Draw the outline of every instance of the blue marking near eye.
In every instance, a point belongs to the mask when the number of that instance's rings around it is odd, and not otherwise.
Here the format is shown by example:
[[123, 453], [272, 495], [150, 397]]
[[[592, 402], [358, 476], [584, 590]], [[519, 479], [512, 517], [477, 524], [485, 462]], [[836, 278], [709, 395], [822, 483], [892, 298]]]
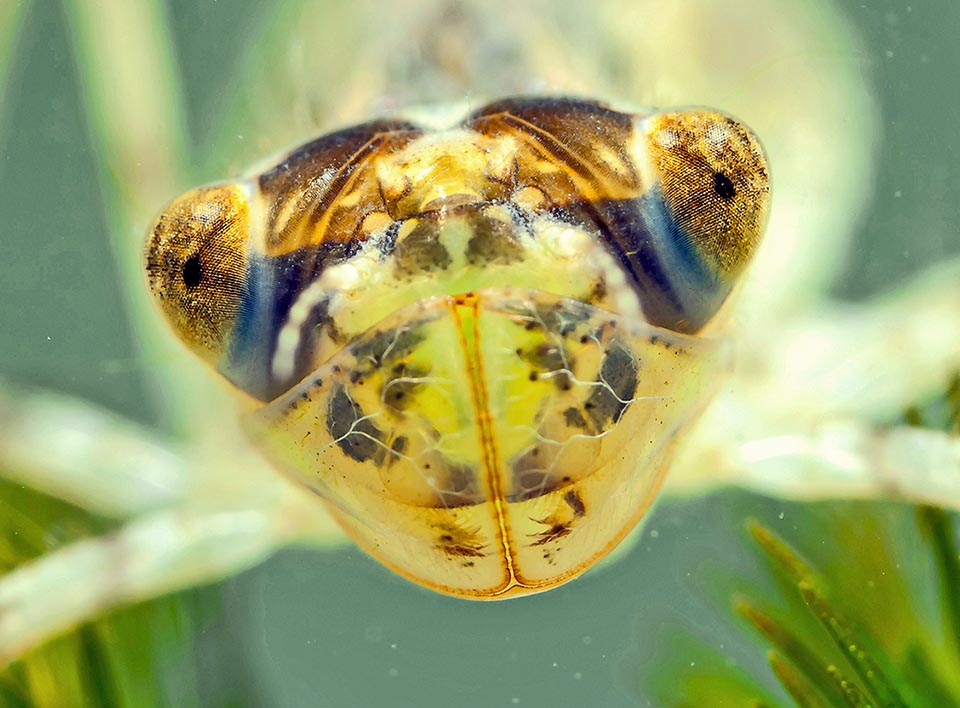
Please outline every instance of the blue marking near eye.
[[655, 186], [642, 200], [642, 209], [653, 251], [658, 259], [661, 272], [669, 282], [669, 287], [679, 304], [679, 315], [687, 321], [686, 331], [695, 331], [701, 328], [718, 310], [730, 292], [731, 284], [720, 278], [718, 271], [703, 255], [699, 242], [702, 237], [686, 231], [669, 206], [660, 186]]
[[644, 314], [652, 324], [685, 333], [697, 332], [714, 315], [729, 293], [731, 285], [718, 277], [718, 273], [700, 251], [697, 237], [687, 232], [667, 204], [660, 187], [654, 187], [641, 198], [598, 201], [563, 210], [563, 218], [576, 220], [585, 214], [597, 224], [606, 244], [628, 273], [632, 284], [637, 291]]
[[[326, 242], [276, 256], [248, 255], [246, 276], [248, 284], [233, 331], [227, 355], [218, 367], [221, 373], [242, 390], [262, 400], [270, 400], [286, 390], [310, 370], [313, 340], [302, 342], [297, 351], [291, 375], [280, 381], [273, 374], [273, 361], [281, 330], [288, 319], [290, 310], [304, 290], [313, 283], [328, 264], [352, 257], [360, 247], [355, 242]], [[305, 322], [307, 329], [318, 326], [317, 317], [325, 313], [323, 300], [317, 302], [320, 311], [312, 313]]]
[[[275, 270], [263, 257], [251, 256], [248, 260], [246, 276], [248, 286], [235, 323], [226, 356], [218, 367], [221, 373], [240, 389], [261, 400], [269, 400], [272, 392], [271, 362], [281, 326], [292, 303], [289, 299], [279, 298]], [[283, 317], [278, 317], [278, 308], [283, 308]]]
[[661, 262], [669, 273], [674, 283], [679, 282], [684, 284], [683, 292], [710, 290], [717, 283], [716, 272], [707, 265], [698, 251], [696, 241], [683, 228], [667, 205], [661, 188], [657, 185], [643, 199], [643, 211], [649, 225], [654, 247], [660, 256]]

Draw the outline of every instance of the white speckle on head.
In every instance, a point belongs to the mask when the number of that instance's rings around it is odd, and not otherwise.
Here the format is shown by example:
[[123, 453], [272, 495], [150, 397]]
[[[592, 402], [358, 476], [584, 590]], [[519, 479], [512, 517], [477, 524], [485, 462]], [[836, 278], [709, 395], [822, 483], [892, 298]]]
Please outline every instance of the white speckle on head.
[[223, 210], [222, 203], [218, 200], [207, 201], [199, 199], [192, 209], [191, 215], [191, 219], [204, 224], [216, 223], [221, 218]]
[[543, 245], [545, 249], [554, 255], [564, 258], [572, 258], [592, 250], [593, 238], [582, 229], [548, 220], [538, 220], [534, 227], [537, 241]]
[[634, 170], [640, 175], [642, 187], [646, 189], [659, 182], [659, 176], [652, 159], [652, 153], [659, 149], [670, 149], [678, 144], [680, 137], [676, 130], [672, 128], [657, 128], [655, 123], [656, 115], [633, 119], [631, 135], [626, 145], [626, 156], [632, 161]]
[[601, 262], [607, 289], [611, 295], [618, 311], [628, 317], [641, 318], [642, 312], [637, 294], [627, 281], [626, 273], [612, 255], [604, 251], [596, 255]]
[[299, 328], [291, 328], [289, 320], [279, 334], [276, 348], [274, 354], [273, 370], [275, 377], [285, 379], [292, 375], [296, 351], [300, 338]]
[[710, 125], [705, 132], [706, 139], [715, 147], [723, 147], [729, 138], [729, 131], [725, 125], [719, 123], [715, 123]]
[[308, 189], [312, 192], [323, 193], [333, 179], [336, 173], [336, 169], [332, 167], [329, 167], [322, 171], [321, 174], [311, 180]]
[[679, 142], [679, 137], [675, 129], [670, 128], [666, 128], [657, 131], [653, 136], [654, 141], [663, 149], [669, 149], [675, 147]]

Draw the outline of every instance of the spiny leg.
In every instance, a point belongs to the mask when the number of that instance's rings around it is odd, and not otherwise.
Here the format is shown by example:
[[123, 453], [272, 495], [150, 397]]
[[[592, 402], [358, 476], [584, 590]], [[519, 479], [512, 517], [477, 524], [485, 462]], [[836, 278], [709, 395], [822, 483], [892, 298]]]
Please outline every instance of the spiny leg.
[[[843, 497], [846, 484], [851, 496], [895, 496], [936, 503], [936, 499], [916, 485], [918, 472], [886, 459], [894, 453], [887, 440], [914, 440], [920, 467], [945, 455], [949, 461], [953, 444], [946, 435], [910, 430], [883, 432], [910, 407], [944, 391], [960, 364], [960, 270], [960, 258], [925, 273], [895, 293], [867, 304], [827, 306], [804, 322], [780, 331], [759, 332], [740, 344], [738, 368], [678, 455], [669, 479], [668, 490], [676, 493], [700, 492], [720, 484], [737, 484], [801, 498]], [[850, 465], [883, 464], [889, 468], [858, 472], [859, 479], [845, 479], [851, 472], [836, 464], [840, 458], [860, 460]], [[957, 506], [948, 466], [935, 483], [945, 496], [944, 504]], [[890, 479], [900, 473], [904, 479]]]
[[0, 387], [0, 476], [54, 497], [63, 499], [94, 513], [121, 518], [177, 503], [189, 495], [189, 471], [182, 457], [137, 425], [86, 402], [53, 393], [35, 393], [15, 395]]
[[26, 564], [0, 578], [0, 667], [47, 640], [112, 608], [227, 577], [259, 563], [280, 546], [299, 541], [321, 544], [331, 537], [331, 522], [326, 514], [317, 514], [318, 500], [308, 494], [292, 488], [277, 498], [227, 508], [189, 507], [153, 513], [132, 522], [113, 533], [97, 538], [85, 539]]
[[[785, 419], [822, 420], [826, 417], [854, 416], [883, 422], [898, 417], [908, 407], [941, 392], [960, 366], [960, 259], [954, 259], [921, 274], [892, 293], [862, 304], [827, 303], [809, 317], [777, 332], [756, 333], [751, 345], [765, 358], [767, 375], [758, 378], [756, 368], [744, 368], [751, 373], [742, 383], [753, 384], [748, 392], [767, 415]], [[762, 340], [770, 342], [769, 352], [764, 350]]]
[[816, 430], [805, 434], [789, 434], [748, 442], [733, 448], [722, 458], [715, 458], [717, 482], [733, 483], [761, 493], [794, 501], [812, 501], [832, 499], [887, 499], [939, 506], [960, 511], [960, 438], [943, 432], [920, 428], [901, 426], [885, 429], [850, 421], [825, 424]]

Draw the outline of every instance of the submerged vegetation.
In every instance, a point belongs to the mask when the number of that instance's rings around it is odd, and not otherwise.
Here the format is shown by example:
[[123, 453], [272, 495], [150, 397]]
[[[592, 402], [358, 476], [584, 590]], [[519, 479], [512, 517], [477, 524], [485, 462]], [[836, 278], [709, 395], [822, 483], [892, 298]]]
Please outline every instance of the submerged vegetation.
[[[760, 708], [939, 708], [960, 705], [960, 527], [955, 514], [929, 505], [865, 504], [848, 505], [840, 512], [832, 502], [793, 510], [793, 537], [809, 549], [802, 553], [767, 524], [751, 519], [747, 525], [748, 539], [761, 555], [761, 573], [770, 582], [734, 592], [733, 609], [748, 629], [767, 642], [766, 660], [781, 690], [776, 690], [761, 667], [748, 671], [724, 654], [712, 651], [702, 640], [684, 634], [654, 666], [641, 671], [643, 687], [652, 690], [664, 706], [683, 708], [721, 706]], [[960, 379], [956, 377], [940, 400], [923, 410], [911, 409], [904, 417], [909, 423], [956, 431], [960, 417]]]
[[[0, 707], [5, 708], [150, 708], [162, 706], [198, 706], [190, 638], [197, 629], [195, 608], [210, 600], [203, 591], [192, 591], [116, 611], [99, 621], [88, 624], [35, 650], [0, 673]], [[114, 523], [90, 514], [74, 506], [6, 481], [0, 481], [0, 576], [11, 569], [75, 539], [109, 531]], [[176, 680], [163, 680], [164, 669], [176, 672]], [[76, 592], [75, 588], [64, 587], [63, 592]]]

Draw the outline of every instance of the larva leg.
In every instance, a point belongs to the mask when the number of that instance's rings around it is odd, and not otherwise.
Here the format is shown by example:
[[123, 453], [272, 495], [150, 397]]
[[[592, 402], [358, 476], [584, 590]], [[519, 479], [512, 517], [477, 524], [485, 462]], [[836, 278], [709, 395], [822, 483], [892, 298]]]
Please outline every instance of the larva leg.
[[63, 499], [92, 512], [122, 518], [177, 503], [187, 496], [189, 474], [184, 460], [175, 452], [151, 437], [145, 429], [85, 402], [51, 393], [38, 393], [14, 397], [0, 390], [0, 476], [52, 496]]
[[315, 513], [317, 501], [311, 495], [297, 493], [255, 506], [223, 508], [189, 507], [146, 515], [111, 534], [78, 542], [22, 566], [0, 578], [0, 666], [57, 635], [112, 608], [227, 577], [259, 563], [280, 546], [293, 542], [322, 542], [330, 537], [329, 518]]
[[753, 376], [748, 377], [750, 403], [755, 403], [757, 413], [794, 422], [805, 420], [816, 422], [839, 416], [886, 422], [901, 415], [907, 407], [943, 391], [960, 366], [960, 259], [953, 259], [922, 274], [890, 294], [865, 303], [824, 305], [818, 312], [780, 332], [769, 332], [770, 352], [761, 351], [761, 343], [755, 344], [759, 354], [766, 357], [766, 381]]
[[[946, 435], [915, 429], [885, 429], [911, 406], [944, 392], [960, 365], [960, 260], [954, 260], [923, 274], [897, 292], [871, 303], [830, 307], [800, 324], [781, 331], [769, 329], [766, 336], [739, 342], [737, 370], [687, 440], [672, 468], [667, 489], [676, 493], [703, 491], [719, 484], [740, 484], [795, 498], [835, 496], [883, 496], [900, 495], [905, 498], [960, 507], [960, 497], [950, 472], [956, 443]], [[897, 462], [903, 446], [912, 446], [916, 471]], [[928, 474], [929, 488], [919, 481]]]
[[787, 435], [746, 443], [735, 449], [729, 460], [732, 480], [755, 491], [791, 500], [856, 499], [894, 499], [940, 506], [960, 511], [960, 439], [942, 432], [904, 426], [884, 429], [850, 423], [825, 425], [811, 435]]

